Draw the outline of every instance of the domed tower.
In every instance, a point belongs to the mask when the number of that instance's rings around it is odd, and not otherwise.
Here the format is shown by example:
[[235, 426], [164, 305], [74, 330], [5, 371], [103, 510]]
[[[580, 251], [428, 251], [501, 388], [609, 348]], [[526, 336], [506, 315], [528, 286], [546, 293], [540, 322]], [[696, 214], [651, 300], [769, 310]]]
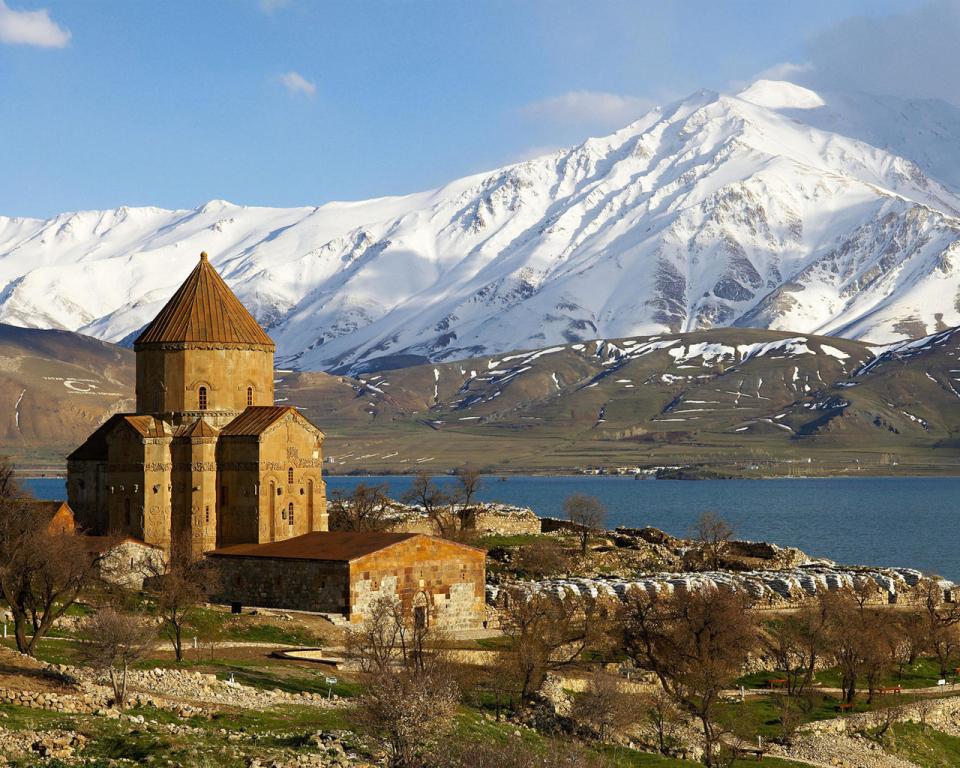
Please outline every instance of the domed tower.
[[154, 415], [176, 425], [190, 424], [202, 417], [215, 428], [227, 424], [248, 406], [272, 406], [274, 402], [273, 363], [275, 345], [211, 265], [204, 251], [199, 263], [170, 300], [135, 341], [137, 413]]

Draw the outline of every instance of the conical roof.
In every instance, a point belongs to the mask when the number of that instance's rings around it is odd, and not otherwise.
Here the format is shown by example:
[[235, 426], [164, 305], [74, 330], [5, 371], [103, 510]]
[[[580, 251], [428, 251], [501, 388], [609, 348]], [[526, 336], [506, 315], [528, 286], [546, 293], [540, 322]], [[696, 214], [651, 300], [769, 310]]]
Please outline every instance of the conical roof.
[[274, 343], [210, 264], [205, 251], [200, 258], [200, 262], [160, 312], [134, 342], [135, 348], [151, 344], [211, 343], [241, 346], [252, 345], [264, 345], [274, 349]]

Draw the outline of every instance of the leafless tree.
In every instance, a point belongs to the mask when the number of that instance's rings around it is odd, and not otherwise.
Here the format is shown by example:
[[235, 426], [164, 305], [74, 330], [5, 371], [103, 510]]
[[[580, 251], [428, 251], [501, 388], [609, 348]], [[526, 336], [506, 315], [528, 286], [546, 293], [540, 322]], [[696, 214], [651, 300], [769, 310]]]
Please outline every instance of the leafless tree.
[[13, 478], [12, 465], [0, 459], [0, 588], [12, 614], [17, 648], [22, 653], [34, 655], [37, 642], [47, 635], [56, 620], [65, 614], [86, 587], [94, 581], [99, 557], [85, 548], [82, 537], [62, 532], [51, 533], [48, 529], [48, 521], [18, 488]]
[[768, 624], [760, 634], [761, 645], [783, 672], [787, 680], [787, 693], [791, 696], [801, 696], [812, 685], [818, 662], [827, 657], [829, 650], [827, 616], [820, 602], [805, 606], [795, 613], [780, 617]]
[[574, 493], [567, 497], [563, 505], [564, 512], [567, 518], [574, 526], [580, 540], [581, 553], [586, 554], [590, 534], [601, 528], [606, 518], [606, 510], [602, 503], [594, 497], [579, 493]]
[[715, 718], [721, 694], [741, 672], [746, 661], [757, 643], [757, 625], [744, 595], [726, 590], [699, 589], [681, 591], [668, 596], [637, 591], [632, 592], [625, 611], [625, 651], [638, 667], [653, 672], [666, 692], [681, 706], [701, 722], [704, 741], [704, 760], [709, 767], [716, 764], [721, 734]]
[[459, 703], [459, 688], [455, 674], [441, 647], [442, 640], [423, 623], [418, 624], [399, 601], [382, 598], [373, 605], [365, 624], [372, 625], [353, 631], [348, 647], [365, 672], [366, 685], [357, 710], [358, 724], [363, 730], [380, 739], [386, 748], [391, 768], [427, 768], [425, 760], [432, 747], [452, 730], [454, 714]]
[[694, 529], [695, 536], [703, 553], [706, 566], [712, 570], [719, 569], [734, 532], [729, 523], [716, 513], [711, 511], [707, 511], [700, 515]]
[[332, 530], [369, 531], [383, 530], [385, 523], [385, 518], [390, 508], [386, 485], [368, 485], [360, 482], [349, 495], [339, 490], [332, 492], [330, 500], [330, 526]]
[[533, 541], [520, 547], [515, 556], [516, 571], [525, 577], [536, 580], [554, 577], [565, 573], [569, 570], [570, 562], [570, 557], [567, 551], [556, 539], [548, 537], [538, 537]]
[[636, 722], [638, 713], [631, 695], [623, 691], [618, 678], [602, 671], [596, 671], [589, 680], [586, 690], [575, 699], [572, 715], [575, 720], [588, 726], [601, 742], [605, 742], [612, 731], [625, 728]]
[[669, 755], [675, 750], [679, 741], [679, 730], [683, 717], [672, 697], [661, 687], [642, 698], [641, 705], [644, 720], [653, 728], [657, 741], [657, 750], [664, 755]]
[[162, 619], [162, 633], [172, 644], [177, 662], [184, 660], [184, 632], [209, 594], [217, 588], [219, 576], [216, 566], [207, 558], [195, 559], [189, 546], [179, 546], [175, 541], [168, 558], [145, 563], [146, 575], [145, 587], [155, 600], [158, 613]]
[[420, 472], [415, 476], [412, 486], [402, 497], [402, 501], [420, 507], [431, 521], [439, 536], [453, 540], [462, 540], [467, 536], [475, 510], [474, 505], [475, 496], [479, 489], [481, 481], [479, 472], [471, 468], [461, 468], [454, 473], [455, 484], [450, 490], [440, 487], [426, 472]]
[[517, 687], [521, 701], [526, 701], [541, 685], [547, 672], [569, 665], [578, 659], [584, 651], [608, 638], [608, 625], [590, 600], [568, 596], [562, 600], [552, 595], [520, 592], [509, 595], [501, 614], [501, 625], [514, 661]]
[[114, 693], [114, 704], [119, 710], [125, 707], [127, 695], [127, 679], [130, 666], [145, 657], [152, 645], [155, 635], [155, 627], [144, 617], [131, 613], [123, 612], [113, 607], [106, 607], [98, 610], [86, 623], [87, 641], [80, 646], [80, 654], [87, 663], [96, 668], [107, 671]]
[[928, 648], [938, 660], [941, 677], [945, 677], [950, 671], [950, 661], [956, 654], [960, 638], [960, 604], [946, 601], [943, 588], [937, 577], [930, 577], [922, 580], [917, 586], [923, 612]]

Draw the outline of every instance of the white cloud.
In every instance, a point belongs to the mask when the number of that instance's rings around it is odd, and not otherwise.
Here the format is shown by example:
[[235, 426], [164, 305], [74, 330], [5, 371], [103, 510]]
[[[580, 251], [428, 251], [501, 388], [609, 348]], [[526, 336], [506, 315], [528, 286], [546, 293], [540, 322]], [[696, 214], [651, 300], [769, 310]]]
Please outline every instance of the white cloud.
[[809, 62], [799, 63], [787, 62], [783, 62], [767, 68], [756, 75], [753, 79], [754, 81], [760, 79], [790, 81], [791, 82], [814, 70], [814, 65]]
[[565, 93], [558, 96], [530, 103], [521, 108], [520, 113], [528, 118], [562, 124], [575, 125], [593, 125], [603, 127], [622, 127], [635, 120], [655, 105], [650, 99], [599, 91], [578, 90]]
[[280, 76], [280, 83], [292, 94], [302, 94], [312, 98], [316, 93], [316, 85], [295, 71], [290, 71]]
[[71, 36], [69, 31], [61, 27], [51, 19], [46, 8], [34, 11], [15, 10], [7, 6], [4, 0], [0, 0], [0, 43], [25, 45], [48, 48], [61, 48], [67, 45]]

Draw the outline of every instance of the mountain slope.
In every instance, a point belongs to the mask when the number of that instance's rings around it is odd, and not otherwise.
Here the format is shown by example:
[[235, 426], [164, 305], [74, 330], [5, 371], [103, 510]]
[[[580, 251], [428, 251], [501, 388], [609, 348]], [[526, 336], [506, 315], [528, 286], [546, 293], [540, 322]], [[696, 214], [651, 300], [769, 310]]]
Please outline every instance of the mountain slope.
[[[425, 466], [438, 471], [468, 463], [493, 471], [568, 470], [584, 466], [705, 466], [722, 473], [787, 474], [802, 464], [803, 474], [837, 474], [847, 472], [957, 472], [960, 426], [960, 332], [954, 329], [919, 340], [879, 348], [846, 339], [764, 330], [727, 328], [687, 333], [587, 341], [445, 363], [422, 364], [351, 377], [318, 372], [277, 371], [276, 402], [298, 407], [326, 432], [325, 452], [334, 471], [366, 470], [403, 471]], [[113, 412], [133, 409], [133, 354], [127, 349], [68, 332], [0, 327], [0, 400], [9, 406], [0, 416], [0, 445], [21, 463], [56, 463]]]
[[0, 324], [0, 426], [0, 454], [12, 453], [29, 460], [63, 457], [112, 413], [134, 408], [134, 354], [129, 350], [72, 332], [28, 329]]
[[[111, 341], [126, 340], [154, 315], [203, 250], [275, 339], [282, 364], [293, 368], [357, 371], [432, 360], [456, 360], [515, 349], [729, 326], [781, 329], [804, 334], [827, 333], [885, 343], [932, 333], [960, 322], [960, 198], [918, 166], [950, 154], [949, 122], [940, 103], [910, 102], [910, 122], [918, 131], [903, 141], [905, 121], [868, 131], [869, 114], [885, 120], [903, 106], [876, 107], [854, 120], [856, 102], [824, 102], [819, 95], [791, 84], [759, 82], [736, 97], [705, 92], [649, 114], [621, 131], [545, 157], [456, 181], [440, 189], [410, 196], [296, 209], [245, 208], [216, 200], [194, 211], [134, 209], [61, 215], [49, 221], [0, 218], [0, 321], [19, 325], [73, 329]], [[920, 158], [915, 162], [838, 132], [842, 129]]]

